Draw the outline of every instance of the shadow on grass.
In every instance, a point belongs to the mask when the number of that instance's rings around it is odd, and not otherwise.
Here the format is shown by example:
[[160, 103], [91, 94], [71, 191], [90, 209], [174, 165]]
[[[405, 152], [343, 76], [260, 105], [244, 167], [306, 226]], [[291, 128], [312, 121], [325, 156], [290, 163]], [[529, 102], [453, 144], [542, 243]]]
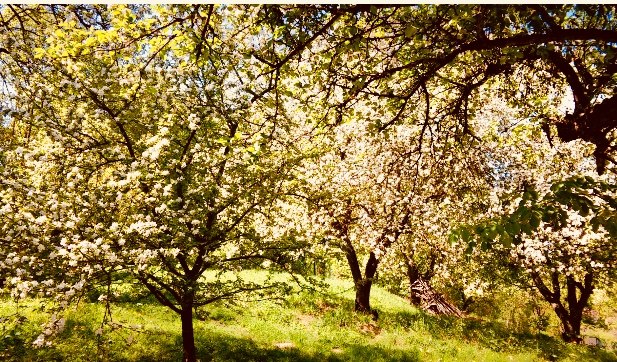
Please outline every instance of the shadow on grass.
[[[140, 361], [144, 362], [179, 361], [182, 357], [182, 339], [180, 333], [158, 330], [150, 330], [137, 332], [120, 329], [104, 333], [100, 338], [96, 332], [98, 325], [90, 322], [69, 318], [65, 330], [54, 340], [51, 346], [38, 349], [22, 348], [19, 354], [9, 355], [9, 361]], [[417, 352], [357, 344], [344, 346], [333, 350], [328, 349], [316, 352], [305, 351], [300, 347], [281, 349], [276, 346], [256, 342], [249, 338], [244, 338], [214, 331], [196, 331], [196, 344], [198, 351], [198, 358], [202, 361], [290, 361], [298, 362], [337, 361], [420, 361]], [[126, 338], [132, 334], [133, 338]]]
[[418, 331], [425, 331], [435, 338], [448, 339], [454, 338], [471, 342], [498, 352], [528, 352], [535, 353], [544, 359], [550, 361], [560, 360], [575, 352], [581, 359], [599, 361], [617, 361], [617, 357], [614, 352], [583, 346], [570, 345], [563, 342], [560, 338], [544, 334], [516, 333], [511, 331], [502, 323], [471, 318], [462, 318], [443, 316], [435, 316], [419, 310], [414, 312], [380, 312], [380, 322], [384, 325], [393, 325]]
[[[280, 349], [275, 346], [268, 346], [260, 345], [249, 339], [240, 338], [225, 334], [210, 334], [199, 336], [196, 340], [201, 361], [208, 361], [212, 360], [221, 361], [283, 361], [306, 362], [329, 361], [406, 361], [419, 361], [418, 353], [406, 351], [381, 348], [377, 346], [357, 345], [346, 346], [334, 351], [326, 351], [314, 353], [309, 353], [299, 348]], [[177, 343], [182, 343], [180, 338]]]
[[[282, 361], [307, 362], [330, 361], [334, 362], [353, 361], [392, 361], [415, 362], [420, 361], [417, 352], [387, 349], [376, 346], [356, 345], [343, 347], [338, 351], [327, 351], [312, 353], [304, 351], [300, 348], [294, 348], [281, 349], [273, 345], [259, 344], [249, 338], [241, 338], [221, 333], [202, 333], [196, 335], [196, 343], [199, 360], [203, 362], [208, 361]], [[117, 350], [110, 350], [109, 360], [118, 361], [137, 361], [144, 362], [177, 361], [181, 360], [182, 354], [182, 339], [179, 334], [169, 333], [149, 336], [144, 344], [153, 348], [135, 348], [130, 352], [130, 356]], [[75, 360], [71, 355], [64, 360]]]
[[[504, 324], [468, 318], [438, 317], [410, 308], [409, 311], [380, 311], [379, 325], [387, 329], [409, 329], [426, 334], [438, 339], [449, 340], [455, 339], [499, 352], [529, 352], [550, 361], [575, 356], [582, 360], [607, 361], [617, 361], [615, 354], [606, 350], [567, 345], [558, 338], [542, 334], [523, 334], [510, 332]], [[180, 361], [182, 356], [182, 342], [179, 329], [175, 331], [163, 330], [159, 325], [154, 329], [135, 332], [127, 330], [116, 330], [100, 338], [96, 336], [97, 323], [81, 315], [79, 320], [67, 319], [67, 327], [52, 347], [35, 350], [26, 345], [25, 338], [14, 339], [24, 345], [14, 346], [20, 355], [10, 360], [75, 361], [105, 360], [116, 361]], [[333, 349], [325, 345], [321, 351], [298, 348], [280, 349], [273, 345], [255, 342], [252, 338], [244, 338], [216, 330], [196, 330], [196, 343], [200, 361], [357, 361], [420, 361], [419, 352], [412, 348], [400, 349], [364, 344], [359, 340]], [[354, 331], [371, 319], [367, 316], [359, 316], [352, 312], [354, 302], [347, 298], [333, 295], [324, 297], [301, 297], [290, 303], [293, 308], [299, 308], [308, 314], [320, 315], [325, 326], [344, 327]], [[233, 322], [238, 309], [214, 306], [207, 311], [206, 319], [224, 322]], [[139, 306], [127, 303], [126, 307], [136, 310], [147, 309], [151, 301], [146, 299], [145, 305]]]

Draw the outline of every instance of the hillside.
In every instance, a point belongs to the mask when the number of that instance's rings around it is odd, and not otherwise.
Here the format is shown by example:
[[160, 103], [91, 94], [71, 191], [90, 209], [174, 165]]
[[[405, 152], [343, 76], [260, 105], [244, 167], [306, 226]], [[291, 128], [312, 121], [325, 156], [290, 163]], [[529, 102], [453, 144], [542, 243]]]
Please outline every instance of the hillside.
[[[416, 361], [539, 361], [543, 360], [578, 361], [616, 361], [615, 353], [583, 346], [566, 345], [556, 338], [545, 334], [534, 335], [509, 333], [501, 324], [470, 317], [463, 320], [434, 317], [412, 307], [403, 299], [377, 287], [373, 291], [372, 305], [379, 311], [379, 320], [373, 322], [370, 317], [352, 313], [353, 295], [350, 282], [329, 278], [329, 293], [297, 291], [286, 299], [238, 302], [233, 305], [215, 304], [200, 310], [199, 319], [195, 321], [195, 333], [200, 361]], [[181, 345], [180, 324], [177, 316], [157, 303], [147, 298], [122, 302], [112, 307], [112, 323], [98, 333], [105, 310], [100, 304], [84, 302], [66, 314], [66, 326], [50, 347], [34, 348], [30, 345], [40, 332], [46, 316], [40, 310], [40, 301], [33, 300], [17, 305], [5, 298], [0, 305], [0, 316], [3, 321], [0, 338], [0, 357], [15, 361], [76, 361], [99, 360], [124, 361], [176, 361], [181, 359]], [[21, 324], [15, 314], [17, 308], [24, 317]]]

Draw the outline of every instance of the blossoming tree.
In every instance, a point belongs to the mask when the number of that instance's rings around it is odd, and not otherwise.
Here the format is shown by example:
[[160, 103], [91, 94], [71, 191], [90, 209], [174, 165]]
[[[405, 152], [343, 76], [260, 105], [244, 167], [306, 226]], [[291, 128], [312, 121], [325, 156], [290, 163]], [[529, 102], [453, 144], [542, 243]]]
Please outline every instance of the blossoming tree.
[[429, 118], [395, 127], [385, 135], [373, 132], [372, 119], [381, 115], [378, 111], [358, 104], [355, 113], [332, 130], [333, 136], [325, 140], [321, 148], [329, 150], [318, 158], [307, 163], [304, 179], [309, 186], [307, 199], [313, 212], [316, 235], [324, 238], [325, 242], [343, 250], [356, 289], [355, 310], [370, 312], [370, 291], [379, 266], [384, 260], [394, 265], [399, 265], [385, 255], [392, 246], [402, 242], [401, 248], [409, 257], [405, 262], [409, 268], [416, 268], [414, 253], [415, 245], [425, 243], [424, 237], [428, 233], [446, 243], [452, 212], [465, 202], [476, 186], [485, 184], [481, 153], [472, 145], [465, 146], [446, 133], [439, 133]]
[[[613, 240], [617, 234], [615, 214], [615, 184], [613, 175], [598, 175], [593, 157], [593, 145], [580, 141], [564, 143], [554, 139], [552, 143], [545, 139], [541, 127], [520, 119], [514, 109], [500, 105], [501, 115], [492, 110], [493, 118], [498, 121], [492, 146], [494, 167], [498, 175], [491, 208], [487, 213], [488, 220], [477, 224], [474, 229], [459, 229], [455, 234], [489, 255], [483, 262], [499, 265], [506, 276], [535, 288], [552, 307], [561, 322], [564, 341], [580, 341], [582, 314], [594, 289], [611, 283], [615, 276], [615, 262], [613, 256], [617, 247]], [[567, 98], [556, 98], [556, 107], [568, 107]]]
[[285, 108], [273, 106], [289, 97], [274, 73], [269, 73], [249, 54], [266, 43], [268, 36], [257, 27], [246, 26], [259, 9], [222, 6], [117, 6], [3, 6], [2, 69], [8, 83], [2, 98], [12, 109], [7, 119], [10, 124], [27, 126], [31, 133], [28, 139], [18, 140], [4, 150], [1, 202], [0, 268], [17, 298], [35, 294], [56, 296], [63, 304], [75, 298], [90, 284], [105, 283], [110, 289], [100, 300], [112, 299], [111, 282], [120, 275], [132, 275], [162, 304], [181, 316], [184, 360], [195, 361], [196, 355], [193, 333], [193, 309], [244, 292], [255, 292], [276, 286], [246, 282], [238, 276], [204, 276], [206, 270], [221, 273], [279, 258], [285, 252], [296, 249], [295, 240], [273, 227], [276, 220], [267, 216], [278, 208], [301, 152], [292, 146], [297, 119], [287, 116]]

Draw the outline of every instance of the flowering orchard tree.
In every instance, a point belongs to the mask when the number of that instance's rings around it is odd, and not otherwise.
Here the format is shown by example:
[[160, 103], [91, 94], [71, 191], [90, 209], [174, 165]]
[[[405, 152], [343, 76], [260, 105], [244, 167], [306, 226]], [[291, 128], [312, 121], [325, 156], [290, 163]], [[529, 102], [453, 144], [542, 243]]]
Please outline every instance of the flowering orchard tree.
[[[472, 295], [480, 281], [477, 274], [469, 269], [477, 264], [465, 256], [465, 246], [457, 242], [450, 242], [450, 230], [458, 225], [471, 223], [484, 215], [481, 211], [486, 206], [481, 201], [484, 197], [481, 190], [474, 190], [470, 188], [445, 188], [441, 190], [449, 195], [442, 199], [428, 197], [409, 220], [413, 229], [392, 246], [391, 251], [383, 258], [380, 278], [387, 280], [398, 280], [397, 287], [407, 287], [410, 302], [420, 307], [432, 307], [423, 303], [423, 298], [429, 297], [427, 293], [433, 293], [436, 285], [442, 291], [445, 286], [455, 285], [468, 296]], [[431, 311], [436, 313], [453, 312], [436, 309]], [[432, 185], [433, 191], [444, 184]], [[467, 175], [461, 171], [461, 180]], [[463, 180], [460, 185], [465, 185]]]
[[514, 272], [529, 279], [546, 301], [550, 303], [561, 322], [564, 341], [579, 341], [582, 314], [594, 289], [601, 285], [609, 285], [616, 275], [617, 265], [614, 256], [617, 251], [617, 245], [613, 240], [617, 234], [617, 221], [615, 214], [617, 190], [614, 185], [586, 176], [554, 183], [548, 192], [541, 194], [530, 188], [522, 196], [521, 200], [512, 212], [493, 222], [481, 225], [476, 229], [482, 242], [488, 247], [489, 240], [498, 239], [500, 243], [492, 246], [493, 254]]
[[373, 133], [371, 118], [381, 116], [378, 110], [358, 105], [357, 111], [332, 130], [334, 136], [324, 139], [322, 149], [329, 150], [314, 161], [307, 162], [303, 180], [308, 184], [308, 197], [313, 214], [317, 237], [322, 237], [327, 244], [341, 249], [346, 257], [356, 289], [355, 310], [370, 312], [370, 291], [379, 266], [385, 258], [389, 248], [402, 240], [409, 245], [403, 249], [413, 255], [414, 243], [423, 243], [422, 232], [426, 229], [436, 237], [447, 237], [447, 226], [453, 202], [457, 204], [465, 200], [474, 184], [482, 183], [477, 177], [483, 173], [480, 165], [475, 161], [481, 158], [472, 147], [466, 148], [452, 139], [437, 136], [438, 132], [427, 120], [424, 124], [407, 124], [394, 127], [385, 134]]
[[[431, 171], [431, 175], [418, 181], [424, 187], [416, 190], [417, 204], [409, 218], [410, 229], [384, 258], [382, 275], [388, 278], [396, 278], [396, 274], [405, 276], [411, 302], [421, 306], [421, 295], [412, 286], [416, 284], [433, 289], [432, 282], [439, 286], [461, 284], [461, 289], [473, 292], [473, 285], [479, 285], [480, 281], [476, 273], [464, 273], [469, 266], [469, 261], [465, 254], [465, 246], [450, 239], [450, 230], [458, 225], [471, 223], [483, 219], [490, 203], [489, 196], [495, 179], [492, 173], [490, 143], [477, 137], [466, 138], [460, 131], [454, 133], [444, 149], [436, 152], [435, 146], [439, 147], [439, 124], [443, 125], [448, 116], [447, 96], [440, 95], [438, 86], [432, 98], [442, 97], [441, 108], [433, 108], [434, 116], [430, 117], [431, 124], [437, 131], [433, 133], [436, 143], [431, 150], [426, 150], [424, 162]], [[470, 130], [480, 129], [486, 121], [482, 111], [488, 104], [480, 98], [468, 104], [479, 113], [469, 123]], [[441, 137], [447, 132], [442, 130]], [[462, 278], [463, 273], [468, 277]]]
[[[527, 143], [536, 144], [523, 154], [520, 147], [508, 146], [512, 153], [507, 154], [492, 146], [499, 142], [499, 132], [508, 133], [510, 128], [516, 128], [515, 132], [545, 134], [550, 141], [579, 141], [575, 149], [585, 148], [587, 157], [582, 163], [595, 163], [595, 169], [599, 175], [614, 167], [615, 135], [616, 119], [612, 110], [617, 102], [614, 92], [616, 65], [614, 43], [617, 38], [614, 7], [602, 5], [546, 5], [506, 6], [502, 5], [402, 6], [322, 6], [318, 12], [332, 15], [305, 25], [321, 35], [324, 46], [313, 48], [315, 61], [324, 72], [316, 72], [316, 79], [330, 95], [328, 109], [338, 114], [342, 121], [347, 110], [357, 109], [358, 103], [365, 102], [380, 113], [370, 119], [371, 126], [380, 130], [418, 118], [418, 108], [428, 102], [430, 108], [444, 108], [446, 117], [435, 118], [434, 123], [444, 129], [458, 128], [460, 134], [480, 138], [490, 151], [487, 155], [493, 169], [489, 174], [497, 179], [520, 181], [519, 186], [534, 179], [532, 168], [514, 171], [514, 165], [525, 165], [543, 158], [539, 150], [549, 150], [548, 155], [556, 155], [548, 143], [537, 143], [537, 137]], [[512, 119], [536, 127], [524, 129], [505, 123], [497, 125], [494, 133], [482, 138], [473, 124], [480, 106], [479, 93], [494, 82], [500, 83], [492, 91], [491, 97], [500, 96], [526, 116]], [[578, 163], [562, 159], [546, 169], [557, 172], [541, 174], [546, 180], [556, 177], [563, 179], [573, 172], [580, 173]], [[296, 20], [301, 18], [295, 6], [280, 6], [271, 11], [287, 15]], [[552, 104], [564, 96], [566, 89], [570, 96], [572, 107], [557, 109]], [[279, 42], [298, 49], [307, 45], [290, 36], [281, 38]], [[294, 21], [280, 21], [281, 32], [291, 31]], [[436, 90], [449, 93], [447, 98], [434, 97]], [[316, 10], [310, 7], [305, 14], [311, 14]], [[494, 196], [504, 195], [498, 188]], [[500, 158], [512, 155], [505, 163]], [[506, 189], [513, 190], [514, 181]]]
[[[477, 224], [475, 228], [459, 229], [453, 234], [469, 242], [470, 247], [485, 251], [491, 258], [483, 258], [485, 263], [498, 264], [507, 276], [521, 282], [530, 283], [550, 303], [561, 322], [564, 341], [579, 341], [582, 312], [595, 287], [609, 284], [615, 276], [614, 252], [617, 247], [613, 240], [617, 232], [615, 214], [615, 184], [613, 175], [597, 176], [593, 145], [580, 141], [565, 143], [555, 140], [547, 140], [541, 127], [521, 118], [516, 109], [506, 106], [502, 101], [493, 101], [483, 115], [489, 120], [478, 134], [490, 140], [491, 158], [496, 180], [486, 220]], [[553, 96], [553, 109], [562, 111], [569, 106], [567, 98]], [[498, 272], [500, 268], [491, 268]]]
[[[615, 74], [617, 70], [614, 43], [617, 38], [614, 7], [602, 5], [531, 5], [521, 6], [495, 5], [407, 6], [387, 5], [319, 6], [299, 8], [291, 4], [267, 8], [281, 35], [274, 42], [282, 49], [294, 48], [288, 55], [299, 55], [303, 49], [309, 49], [317, 69], [313, 83], [320, 84], [329, 96], [325, 109], [336, 114], [341, 122], [358, 108], [358, 104], [365, 104], [376, 113], [367, 120], [373, 128], [383, 130], [394, 125], [404, 125], [418, 118], [418, 108], [442, 109], [441, 117], [434, 117], [431, 125], [440, 130], [457, 130], [457, 137], [468, 136], [485, 144], [491, 171], [486, 175], [510, 182], [508, 188], [498, 184], [494, 198], [504, 194], [500, 188], [513, 190], [512, 185], [533, 179], [533, 167], [516, 170], [515, 165], [523, 166], [543, 159], [540, 148], [555, 156], [557, 152], [545, 143], [537, 143], [537, 137], [524, 143], [534, 145], [523, 153], [521, 148], [507, 143], [508, 154], [500, 144], [500, 133], [519, 132], [536, 136], [545, 134], [550, 141], [579, 141], [588, 156], [584, 163], [595, 162], [595, 170], [601, 174], [614, 167], [615, 133], [616, 121], [612, 109], [617, 101], [614, 92]], [[488, 98], [483, 90], [495, 83], [488, 97], [502, 96], [510, 107], [519, 108], [524, 117], [512, 117], [514, 121], [538, 127], [518, 128], [508, 122], [492, 125], [489, 134], [473, 125], [484, 100]], [[545, 179], [568, 177], [567, 173], [579, 172], [579, 163], [562, 159], [546, 169], [556, 172], [542, 174]], [[275, 67], [288, 58], [274, 52], [259, 60]], [[552, 104], [564, 96], [565, 90], [570, 94], [572, 107], [557, 109]], [[312, 35], [303, 41], [293, 35], [298, 24]], [[338, 205], [354, 204], [353, 198], [348, 202], [343, 198]], [[435, 97], [439, 92], [448, 93], [449, 97]], [[356, 219], [350, 210], [348, 219]], [[338, 215], [346, 215], [341, 209]]]
[[[399, 265], [395, 257], [385, 257], [391, 245], [400, 244], [397, 255], [403, 257], [408, 276], [415, 280], [419, 271], [417, 262], [426, 256], [423, 251], [416, 253], [417, 249], [432, 250], [425, 247], [427, 239], [438, 240], [438, 244], [448, 243], [448, 230], [453, 225], [474, 215], [469, 206], [483, 197], [490, 177], [485, 152], [478, 138], [469, 133], [452, 114], [450, 86], [439, 82], [431, 82], [423, 85], [423, 91], [409, 98], [417, 107], [405, 113], [405, 120], [392, 125], [392, 130], [380, 130], [379, 122], [394, 116], [398, 111], [391, 107], [390, 101], [368, 92], [354, 98], [347, 108], [335, 108], [333, 113], [327, 106], [343, 100], [348, 90], [343, 86], [324, 86], [326, 111], [334, 118], [334, 127], [318, 146], [325, 153], [309, 163], [304, 176], [308, 186], [308, 198], [316, 209], [314, 226], [321, 229], [321, 235], [344, 251], [356, 289], [355, 309], [361, 311], [370, 311], [370, 290], [379, 265], [387, 258], [387, 264]], [[352, 67], [363, 67], [352, 54], [347, 56], [340, 54], [340, 60]], [[435, 250], [434, 265], [439, 261], [437, 256], [450, 247], [433, 245]], [[312, 83], [320, 84], [324, 72], [315, 72], [312, 77]], [[394, 90], [401, 85], [393, 80], [383, 81]], [[474, 101], [467, 104], [469, 108], [480, 109], [482, 104]], [[364, 273], [361, 266], [366, 257]], [[460, 209], [468, 212], [461, 215]], [[316, 67], [324, 65], [318, 62]]]
[[[614, 163], [616, 117], [612, 111], [617, 103], [615, 94], [617, 59], [614, 44], [617, 40], [615, 7], [608, 5], [467, 5], [423, 5], [417, 6], [395, 5], [367, 5], [343, 7], [322, 7], [322, 13], [331, 13], [336, 22], [327, 16], [318, 25], [331, 24], [328, 31], [323, 31], [324, 37], [331, 46], [321, 49], [315, 58], [323, 62], [329, 74], [323, 81], [326, 87], [345, 89], [341, 98], [332, 98], [332, 108], [339, 110], [354, 107], [355, 100], [371, 95], [384, 101], [383, 107], [392, 111], [372, 121], [380, 130], [407, 120], [417, 107], [417, 97], [421, 96], [427, 84], [440, 83], [449, 90], [448, 111], [466, 132], [474, 132], [469, 125], [476, 113], [468, 104], [476, 98], [478, 90], [493, 81], [499, 80], [510, 90], [520, 94], [516, 105], [532, 110], [531, 122], [548, 126], [552, 135], [563, 141], [581, 140], [593, 144], [597, 170], [600, 175]], [[567, 112], [556, 113], [545, 106], [546, 94], [539, 84], [562, 85], [572, 94], [573, 107]], [[521, 77], [520, 68], [526, 76]]]
[[[302, 150], [292, 147], [297, 118], [287, 117], [283, 104], [292, 94], [283, 90], [277, 76], [249, 55], [268, 41], [267, 29], [251, 26], [258, 9], [223, 6], [4, 6], [1, 11], [3, 31], [0, 39], [2, 71], [7, 84], [1, 97], [12, 109], [5, 119], [8, 127], [28, 127], [29, 138], [16, 138], [2, 150], [0, 266], [8, 287], [17, 299], [32, 295], [55, 296], [64, 304], [79, 296], [88, 285], [103, 282], [109, 286], [118, 275], [132, 275], [161, 303], [181, 316], [184, 360], [197, 360], [193, 332], [193, 309], [244, 292], [259, 291], [276, 285], [257, 285], [238, 278], [203, 277], [205, 271], [232, 271], [250, 265], [257, 267], [265, 260], [276, 260], [288, 251], [297, 249], [296, 241], [267, 216], [278, 209]], [[101, 300], [113, 299], [111, 286]]]

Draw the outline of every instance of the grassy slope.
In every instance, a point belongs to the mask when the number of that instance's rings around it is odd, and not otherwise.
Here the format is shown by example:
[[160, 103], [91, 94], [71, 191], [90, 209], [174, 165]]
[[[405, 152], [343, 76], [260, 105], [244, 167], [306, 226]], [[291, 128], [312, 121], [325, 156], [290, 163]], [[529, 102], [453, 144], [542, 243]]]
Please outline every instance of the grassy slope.
[[[470, 319], [464, 320], [433, 317], [415, 309], [402, 299], [378, 288], [373, 289], [372, 305], [379, 310], [380, 319], [373, 323], [369, 317], [352, 313], [353, 293], [349, 281], [329, 280], [331, 286], [329, 295], [305, 292], [299, 292], [283, 301], [244, 302], [234, 306], [212, 305], [204, 309], [203, 321], [195, 320], [196, 343], [201, 360], [230, 361], [506, 361], [562, 360], [567, 361], [617, 361], [613, 353], [580, 346], [565, 345], [556, 339], [545, 335], [512, 335], [497, 324]], [[176, 361], [181, 360], [181, 340], [179, 318], [169, 310], [152, 302], [122, 304], [113, 308], [113, 321], [119, 324], [111, 331], [108, 327], [100, 338], [95, 334], [103, 315], [103, 308], [99, 305], [84, 303], [67, 314], [67, 327], [53, 343], [52, 347], [34, 349], [29, 345], [39, 333], [46, 317], [37, 307], [38, 301], [31, 301], [21, 307], [22, 314], [28, 319], [17, 328], [13, 328], [15, 305], [7, 300], [0, 304], [0, 318], [5, 317], [0, 331], [0, 360], [49, 360]], [[293, 347], [279, 348], [276, 343], [292, 342]]]

